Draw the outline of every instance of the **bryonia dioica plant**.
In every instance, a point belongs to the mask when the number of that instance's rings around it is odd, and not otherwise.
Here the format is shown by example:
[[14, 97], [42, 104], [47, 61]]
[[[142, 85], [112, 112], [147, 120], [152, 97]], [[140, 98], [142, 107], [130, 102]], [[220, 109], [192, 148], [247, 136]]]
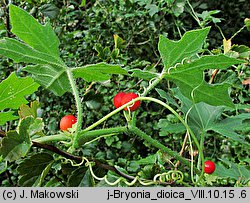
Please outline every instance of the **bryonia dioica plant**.
[[[82, 185], [94, 186], [100, 183], [107, 185], [166, 185], [170, 184], [186, 186], [195, 185], [206, 185], [209, 177], [204, 160], [208, 158], [203, 148], [209, 133], [214, 132], [232, 142], [237, 142], [247, 147], [250, 146], [247, 138], [235, 130], [250, 117], [246, 110], [234, 115], [225, 117], [222, 113], [226, 110], [233, 112], [239, 108], [233, 102], [229, 93], [230, 85], [226, 81], [222, 83], [212, 83], [216, 73], [210, 74], [209, 70], [225, 71], [232, 66], [236, 67], [249, 63], [249, 54], [241, 57], [242, 47], [235, 46], [233, 51], [229, 48], [226, 53], [213, 54], [203, 46], [211, 27], [204, 27], [200, 29], [188, 31], [183, 35], [179, 41], [174, 41], [162, 35], [159, 37], [158, 48], [161, 62], [157, 64], [156, 71], [133, 69], [129, 71], [118, 64], [99, 63], [76, 67], [68, 67], [61, 57], [59, 46], [59, 40], [48, 21], [44, 26], [28, 13], [17, 6], [9, 5], [9, 11], [13, 37], [0, 39], [0, 54], [24, 66], [21, 70], [25, 73], [23, 77], [17, 77], [14, 71], [0, 84], [0, 125], [4, 125], [8, 122], [19, 119], [17, 129], [5, 132], [1, 130], [0, 168], [2, 173], [15, 162], [20, 163], [17, 169], [19, 176], [18, 184], [22, 186], [49, 186], [59, 184], [58, 177], [50, 181], [46, 180], [46, 175], [53, 173], [53, 169], [61, 170], [60, 164], [66, 164], [79, 169], [79, 173], [83, 174]], [[123, 135], [130, 136], [145, 142], [145, 147], [156, 148], [156, 153], [139, 160], [156, 165], [157, 170], [150, 169], [150, 173], [145, 173], [145, 168], [132, 176], [127, 171], [126, 161], [123, 165], [118, 166], [90, 156], [83, 156], [83, 152], [94, 142], [103, 138]], [[85, 104], [82, 99], [77, 82], [79, 78], [87, 82], [101, 82], [109, 80], [114, 75], [124, 75], [124, 79], [130, 80], [133, 76], [145, 81], [148, 85], [142, 89], [131, 92], [118, 93], [114, 98], [114, 108], [107, 114], [97, 121], [91, 124], [82, 122], [85, 115], [81, 107]], [[30, 102], [30, 106], [26, 105], [29, 101], [26, 96], [36, 92], [39, 87], [47, 89], [60, 98], [66, 93], [71, 93], [76, 105], [76, 119], [73, 115], [62, 118], [58, 134], [45, 134], [43, 118], [39, 117], [37, 111], [40, 104], [36, 101]], [[137, 124], [137, 114], [145, 110], [144, 106], [149, 103], [154, 103], [162, 114], [160, 134], [170, 136], [165, 114], [171, 115], [176, 118], [177, 122], [172, 124], [171, 128], [179, 132], [179, 140], [183, 140], [183, 150], [179, 152], [162, 142], [160, 136], [144, 132], [143, 127]], [[126, 124], [107, 128], [103, 124], [113, 116], [118, 115], [123, 120], [123, 113], [126, 119]], [[246, 167], [235, 164], [237, 173], [241, 174], [240, 183], [245, 184], [249, 179], [249, 171]], [[227, 167], [218, 166], [216, 174], [218, 178]], [[103, 168], [110, 172], [98, 173], [97, 168]], [[166, 84], [164, 90], [155, 87], [162, 83]], [[150, 96], [154, 90], [160, 95], [156, 98]], [[41, 149], [39, 153], [31, 154], [35, 147]], [[224, 162], [230, 166], [234, 164], [225, 159]], [[211, 80], [205, 80], [206, 75]], [[174, 88], [170, 88], [171, 83]]]

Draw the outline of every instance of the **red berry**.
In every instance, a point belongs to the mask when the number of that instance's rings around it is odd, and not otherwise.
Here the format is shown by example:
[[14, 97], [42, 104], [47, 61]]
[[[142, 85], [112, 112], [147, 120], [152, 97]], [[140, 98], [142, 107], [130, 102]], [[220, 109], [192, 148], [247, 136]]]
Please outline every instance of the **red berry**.
[[[126, 94], [122, 97], [121, 101], [121, 105], [123, 105], [129, 102], [133, 99], [134, 99], [138, 97], [138, 95], [132, 92]], [[132, 106], [124, 108], [124, 110], [128, 111], [128, 109], [129, 107], [130, 111], [134, 111], [138, 109], [140, 106], [141, 101], [140, 103], [140, 101], [136, 101]]]
[[116, 94], [113, 100], [114, 104], [115, 107], [118, 108], [121, 106], [121, 101], [122, 97], [127, 93], [121, 92], [120, 92]]
[[60, 129], [63, 131], [68, 130], [68, 128], [72, 128], [72, 125], [76, 123], [77, 121], [76, 117], [72, 115], [67, 115], [63, 117], [60, 122]]
[[210, 174], [214, 172], [216, 167], [214, 162], [209, 160], [208, 160], [203, 163], [205, 164], [204, 171], [205, 173]]

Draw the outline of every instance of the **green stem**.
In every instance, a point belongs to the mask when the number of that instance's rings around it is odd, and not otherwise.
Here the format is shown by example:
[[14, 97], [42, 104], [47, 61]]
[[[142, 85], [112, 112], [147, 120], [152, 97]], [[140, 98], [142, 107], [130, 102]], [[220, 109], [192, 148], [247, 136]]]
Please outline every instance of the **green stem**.
[[[191, 168], [191, 177], [192, 181], [195, 185], [200, 181], [203, 176], [204, 172], [204, 158], [203, 149], [204, 137], [203, 132], [201, 136], [200, 144], [196, 144], [199, 152], [198, 162], [197, 165], [197, 169], [201, 170], [200, 169], [200, 161], [202, 164], [202, 170], [199, 178], [196, 182], [194, 181], [193, 170], [193, 159], [194, 155], [193, 154], [192, 141], [189, 136], [190, 147], [191, 153], [191, 163], [192, 161]], [[185, 123], [187, 123], [189, 113], [190, 113], [193, 107], [196, 108], [198, 107], [195, 105], [191, 107], [186, 114], [185, 119]], [[198, 147], [199, 145], [199, 149]]]
[[142, 96], [142, 97], [147, 95], [161, 80], [165, 77], [166, 73], [164, 70], [163, 70], [159, 76], [160, 77], [155, 78], [155, 80], [151, 83], [149, 85], [146, 89], [141, 96]]
[[76, 85], [73, 75], [71, 71], [72, 70], [68, 68], [67, 71], [68, 78], [72, 89], [76, 104], [77, 110], [77, 126], [76, 133], [77, 135], [80, 130], [81, 132], [82, 122], [82, 108], [81, 101], [78, 90], [76, 86]]
[[181, 122], [186, 128], [190, 134], [196, 145], [199, 152], [199, 153], [201, 152], [202, 154], [202, 151], [199, 145], [199, 143], [196, 137], [193, 132], [188, 125], [183, 119], [175, 110], [165, 103], [157, 99], [149, 97], [139, 97], [141, 98], [136, 98], [134, 101], [141, 99], [139, 100], [145, 100], [152, 101], [159, 104], [163, 106], [173, 113]]
[[[165, 69], [164, 68], [157, 78], [154, 79], [153, 82], [149, 83], [149, 85], [145, 90], [141, 96], [141, 97], [145, 97], [157, 84], [161, 82], [161, 80], [165, 77], [166, 73]], [[136, 123], [136, 119], [137, 111], [133, 113], [132, 116], [132, 122], [134, 126]], [[158, 65], [159, 60], [157, 63]]]
[[99, 130], [87, 131], [88, 132], [84, 131], [79, 132], [78, 139], [78, 144], [79, 146], [85, 144], [85, 143], [90, 141], [100, 136], [112, 134], [122, 133], [127, 131], [127, 127], [113, 127], [115, 128], [97, 129]]
[[244, 29], [245, 29], [246, 25], [245, 25], [239, 29], [230, 39], [231, 40], [237, 35]]
[[[91, 130], [103, 122], [117, 113], [122, 110], [126, 107], [129, 106], [135, 102], [135, 100], [131, 100], [131, 101], [116, 109], [105, 116], [99, 120], [83, 130], [81, 133], [82, 135], [85, 131], [86, 132]], [[78, 141], [80, 136], [81, 135], [77, 134], [75, 136], [74, 142], [74, 146], [77, 147], [78, 145]]]
[[[196, 182], [197, 183], [200, 181], [203, 176], [204, 172], [204, 155], [199, 153], [199, 155], [197, 163], [197, 167], [200, 171], [200, 166], [201, 168], [201, 173], [199, 177]], [[201, 134], [200, 143], [200, 148], [203, 149], [204, 147], [205, 133], [204, 130]]]
[[[96, 122], [85, 129], [84, 132], [92, 130], [94, 128], [109, 118], [125, 108], [125, 107], [129, 106], [135, 102], [141, 100], [146, 100], [155, 102], [163, 106], [172, 112], [182, 123], [186, 128], [190, 134], [196, 145], [198, 150], [202, 157], [203, 157], [203, 153], [199, 145], [199, 143], [196, 137], [190, 128], [187, 124], [182, 118], [175, 110], [165, 103], [157, 99], [149, 97], [139, 97], [135, 99], [134, 99], [120, 107], [113, 111], [108, 114], [101, 119]], [[79, 136], [77, 133], [76, 135], [74, 145], [77, 146], [78, 138], [79, 140]]]
[[34, 141], [40, 143], [44, 143], [54, 141], [64, 141], [71, 140], [71, 137], [61, 134], [57, 134], [59, 135], [44, 136], [44, 137], [37, 138], [31, 141]]
[[[143, 139], [150, 143], [150, 144], [166, 153], [178, 160], [182, 163], [188, 166], [189, 167], [191, 166], [189, 161], [183, 157], [178, 154], [177, 152], [173, 151], [162, 144], [145, 133], [138, 128], [134, 126], [129, 126], [129, 130], [130, 132], [135, 134], [139, 136]], [[200, 173], [198, 172], [200, 171], [196, 170], [197, 173]]]
[[194, 158], [193, 160], [194, 156], [194, 153], [192, 145], [192, 141], [190, 136], [188, 133], [188, 137], [190, 146], [191, 162], [191, 179], [194, 184], [195, 184], [194, 177], [194, 172], [193, 174], [194, 168]]
[[[79, 134], [79, 132], [76, 136], [74, 142], [74, 146], [77, 147], [78, 145], [78, 140], [87, 132], [91, 130], [109, 118], [125, 108], [125, 107], [129, 106], [135, 102], [141, 100], [146, 100], [155, 102], [163, 106], [173, 113], [181, 122], [184, 125], [194, 141], [201, 156], [202, 160], [204, 159], [202, 150], [196, 137], [193, 132], [188, 125], [182, 118], [175, 110], [165, 103], [157, 99], [149, 97], [138, 97], [125, 104], [113, 111], [108, 114], [101, 119], [96, 122], [88, 127]], [[166, 152], [175, 157], [179, 156], [178, 157], [177, 159], [189, 166], [190, 166], [190, 164], [186, 159], [182, 157], [177, 153], [167, 148], [163, 145], [149, 136], [139, 129], [132, 125], [132, 127], [130, 127], [130, 131], [132, 128], [132, 132], [134, 129], [137, 133], [136, 134], [140, 133], [140, 134], [144, 139], [148, 141], [156, 147], [162, 149]], [[89, 137], [94, 136], [92, 137], [103, 135], [103, 129], [99, 130], [98, 130], [91, 132], [89, 132]], [[122, 128], [118, 130], [119, 132], [125, 130], [123, 126]], [[198, 168], [195, 168], [196, 172], [198, 172]]]
[[92, 130], [94, 128], [103, 122], [117, 113], [122, 110], [124, 110], [122, 109], [132, 104], [134, 102], [130, 102], [122, 106], [111, 112], [96, 122], [85, 129], [83, 130], [84, 132]]
[[[200, 146], [203, 150], [204, 142], [205, 132], [203, 131], [201, 134], [200, 142]], [[199, 155], [197, 165], [197, 167], [199, 170], [202, 162], [200, 154]]]
[[201, 25], [201, 20], [200, 22], [199, 18], [193, 8], [189, 1], [190, 0], [187, 0], [187, 3], [191, 10], [191, 13], [190, 13], [197, 22], [199, 26], [203, 28], [204, 26]]
[[[175, 110], [165, 103], [157, 99], [149, 97], [139, 97], [135, 99], [134, 99], [120, 107], [115, 110], [111, 112], [95, 123], [91, 125], [84, 130], [83, 130], [81, 134], [83, 133], [91, 130], [109, 118], [115, 114], [122, 110], [126, 107], [129, 106], [135, 102], [141, 100], [146, 100], [155, 102], [163, 106], [173, 113], [181, 122], [186, 128], [193, 140], [198, 150], [201, 157], [201, 160], [204, 160], [203, 152], [196, 137], [193, 132], [188, 125], [183, 119]], [[76, 147], [78, 146], [79, 134], [76, 134], [76, 136], [74, 142], [74, 146]], [[150, 141], [154, 141], [154, 139], [150, 138], [153, 139]], [[158, 143], [157, 146], [159, 146]], [[154, 146], [156, 146], [155, 144]], [[162, 146], [164, 146], [163, 144]]]

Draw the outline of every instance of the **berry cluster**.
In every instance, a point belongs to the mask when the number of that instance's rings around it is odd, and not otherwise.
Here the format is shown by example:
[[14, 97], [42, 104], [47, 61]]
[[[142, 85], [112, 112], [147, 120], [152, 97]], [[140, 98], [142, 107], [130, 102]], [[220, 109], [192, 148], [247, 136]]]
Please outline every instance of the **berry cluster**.
[[[113, 100], [114, 104], [115, 107], [118, 108], [134, 99], [138, 97], [138, 95], [132, 92], [127, 93], [123, 92], [118, 92], [120, 93], [117, 93]], [[137, 101], [132, 105], [124, 108], [124, 110], [129, 111], [127, 110], [133, 111], [137, 110], [140, 106], [141, 102], [139, 101]]]

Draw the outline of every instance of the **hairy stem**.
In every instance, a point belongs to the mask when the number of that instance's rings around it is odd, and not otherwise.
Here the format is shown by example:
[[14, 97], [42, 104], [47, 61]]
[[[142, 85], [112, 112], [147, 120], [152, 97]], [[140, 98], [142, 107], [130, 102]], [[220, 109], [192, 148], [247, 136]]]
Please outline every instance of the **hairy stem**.
[[68, 78], [72, 89], [76, 104], [77, 110], [77, 126], [76, 133], [77, 135], [80, 130], [81, 132], [82, 124], [82, 108], [81, 101], [78, 90], [76, 86], [76, 84], [72, 73], [70, 69], [68, 67], [67, 72]]
[[78, 136], [78, 145], [82, 145], [98, 137], [106, 135], [113, 134], [122, 133], [127, 131], [127, 127], [116, 127], [112, 128], [101, 129], [90, 131], [84, 132], [86, 131], [81, 131]]
[[187, 130], [190, 134], [196, 145], [198, 150], [199, 150], [200, 153], [202, 153], [202, 151], [199, 145], [199, 143], [196, 137], [193, 132], [188, 125], [178, 113], [171, 107], [165, 103], [157, 99], [149, 97], [139, 97], [141, 98], [136, 98], [135, 101], [140, 99], [141, 100], [145, 100], [152, 101], [159, 104], [163, 106], [173, 113], [180, 121], [186, 128]]
[[[86, 132], [91, 130], [109, 118], [125, 108], [125, 107], [129, 106], [135, 102], [141, 100], [146, 100], [154, 102], [159, 104], [163, 106], [173, 113], [181, 122], [186, 128], [190, 134], [195, 143], [198, 150], [202, 157], [203, 157], [203, 153], [198, 141], [196, 137], [193, 132], [188, 125], [176, 111], [168, 105], [160, 100], [150, 97], [140, 97], [136, 98], [127, 103], [113, 111], [108, 114], [101, 119], [96, 122], [85, 129], [83, 132]], [[79, 140], [79, 136], [77, 133], [74, 143], [74, 145], [77, 146], [78, 138]]]
[[155, 78], [152, 83], [149, 84], [149, 85], [146, 89], [141, 96], [145, 96], [160, 82], [165, 76], [166, 74], [167, 73], [163, 70], [161, 74], [160, 73], [159, 77]]
[[[131, 101], [126, 104], [125, 104], [117, 109], [116, 109], [105, 116], [99, 120], [83, 130], [83, 131], [80, 132], [82, 133], [77, 133], [74, 140], [74, 147], [78, 147], [78, 142], [80, 138], [83, 139], [84, 133], [85, 133], [91, 130], [105, 121], [109, 118], [125, 108], [125, 107], [129, 106], [134, 103], [134, 100]], [[103, 135], [104, 135], [105, 131], [102, 133], [101, 134], [102, 130], [101, 130], [97, 133], [99, 133], [97, 137]]]
[[31, 141], [42, 143], [44, 143], [54, 141], [65, 141], [70, 140], [72, 139], [68, 136], [62, 134], [58, 134], [58, 135], [45, 136], [43, 137], [37, 138]]
[[[177, 152], [173, 151], [165, 146], [155, 139], [154, 139], [138, 128], [134, 126], [129, 126], [129, 131], [132, 133], [137, 135], [148, 142], [155, 147], [159, 149], [173, 157], [182, 163], [189, 167], [191, 166], [189, 161], [183, 157], [178, 154]], [[199, 172], [197, 169], [196, 172]]]

